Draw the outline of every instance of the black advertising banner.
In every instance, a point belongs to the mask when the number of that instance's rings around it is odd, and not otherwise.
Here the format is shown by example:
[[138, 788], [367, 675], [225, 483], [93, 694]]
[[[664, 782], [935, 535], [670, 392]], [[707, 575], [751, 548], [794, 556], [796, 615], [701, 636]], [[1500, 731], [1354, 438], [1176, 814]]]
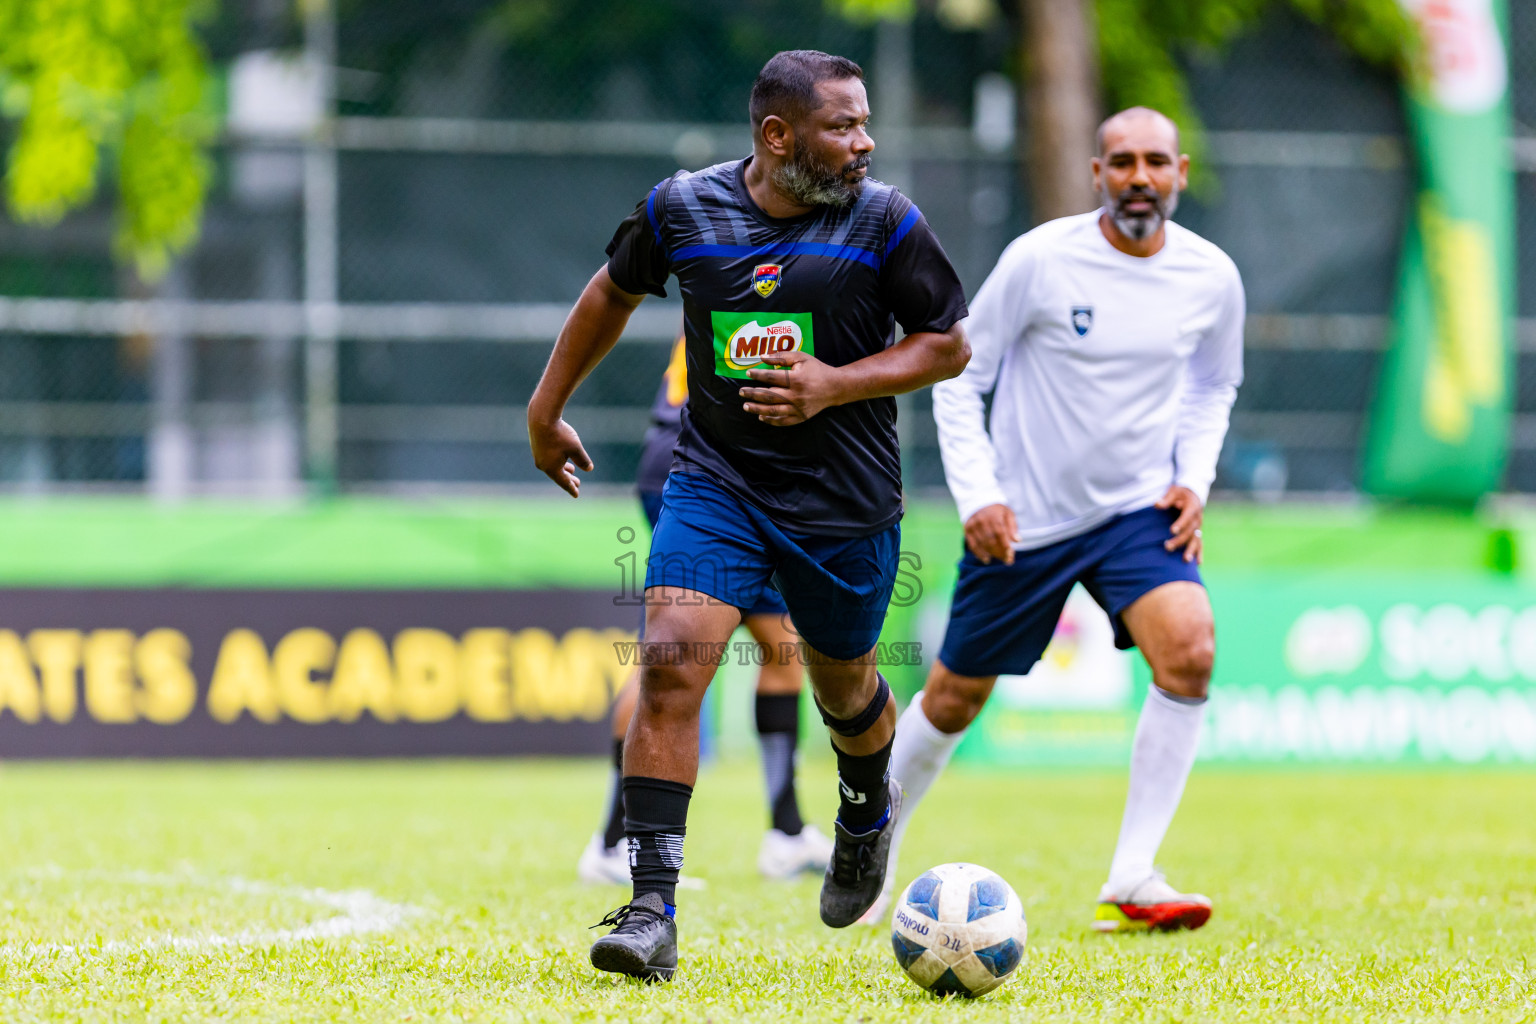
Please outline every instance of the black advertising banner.
[[608, 704], [630, 670], [622, 664], [624, 646], [635, 637], [636, 608], [616, 603], [610, 590], [483, 591], [403, 590], [0, 589], [0, 758], [79, 757], [277, 757], [582, 754], [608, 751]]

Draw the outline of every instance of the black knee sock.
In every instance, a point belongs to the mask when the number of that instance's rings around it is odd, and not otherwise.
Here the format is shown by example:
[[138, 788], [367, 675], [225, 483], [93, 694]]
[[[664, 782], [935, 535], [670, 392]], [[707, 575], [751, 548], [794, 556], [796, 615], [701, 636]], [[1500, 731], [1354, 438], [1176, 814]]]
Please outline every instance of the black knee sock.
[[613, 761], [614, 769], [610, 794], [608, 819], [603, 835], [604, 848], [611, 849], [617, 846], [625, 836], [624, 817], [624, 806], [622, 785], [624, 740], [620, 738], [613, 741]]
[[866, 832], [884, 825], [889, 809], [888, 779], [891, 755], [894, 739], [875, 753], [859, 756], [846, 753], [833, 744], [836, 755], [839, 780], [840, 800], [838, 820], [848, 831], [856, 834]]
[[628, 775], [623, 781], [626, 834], [628, 838], [634, 897], [656, 892], [669, 907], [676, 905], [675, 891], [683, 860], [683, 847], [688, 807], [693, 787], [672, 781]]
[[[881, 749], [871, 754], [858, 756], [846, 753], [833, 742], [838, 764], [840, 799], [838, 821], [847, 831], [858, 834], [883, 826], [888, 818], [889, 806], [888, 778], [893, 739]], [[887, 681], [877, 673], [877, 690], [869, 704], [859, 713], [847, 719], [840, 719], [831, 715], [818, 703], [818, 708], [824, 721], [835, 734], [849, 738], [863, 736], [880, 720], [891, 697]]]
[[800, 694], [760, 694], [756, 696], [755, 717], [760, 741], [771, 816], [771, 827], [792, 836], [800, 834], [804, 826], [798, 805], [795, 781], [799, 725]]

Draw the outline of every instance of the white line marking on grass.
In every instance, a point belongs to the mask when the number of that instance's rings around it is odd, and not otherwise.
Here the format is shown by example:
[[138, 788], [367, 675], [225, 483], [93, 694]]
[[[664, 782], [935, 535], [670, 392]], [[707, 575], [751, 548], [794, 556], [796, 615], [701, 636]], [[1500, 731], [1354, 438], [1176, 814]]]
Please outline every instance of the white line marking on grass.
[[250, 946], [265, 946], [391, 931], [424, 910], [413, 905], [387, 901], [366, 890], [332, 890], [275, 884], [236, 877], [221, 878], [188, 874], [140, 872], [66, 871], [53, 865], [25, 872], [34, 877], [60, 879], [68, 877], [87, 878], [146, 887], [203, 887], [233, 893], [299, 901], [340, 912], [333, 916], [296, 927], [277, 929], [252, 928], [228, 933], [169, 934], [137, 941], [113, 940], [86, 947], [57, 943], [30, 943], [5, 949], [12, 954], [62, 953], [87, 956], [163, 950], [193, 951]]

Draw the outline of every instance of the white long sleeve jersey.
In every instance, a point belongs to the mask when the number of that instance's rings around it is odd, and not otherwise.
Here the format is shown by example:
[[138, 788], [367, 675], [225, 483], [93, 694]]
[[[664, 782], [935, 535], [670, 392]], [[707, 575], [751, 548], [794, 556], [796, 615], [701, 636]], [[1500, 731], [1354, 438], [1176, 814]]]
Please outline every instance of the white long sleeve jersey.
[[[934, 386], [933, 403], [946, 476], [963, 522], [988, 504], [1007, 504], [1019, 525], [1018, 549], [1034, 549], [1086, 532], [1114, 516], [1150, 506], [1175, 482], [1207, 499], [1241, 375], [1245, 296], [1234, 262], [1214, 244], [1175, 223], [1168, 223], [1165, 246], [1153, 257], [1134, 257], [1115, 249], [1103, 235], [1096, 212], [1047, 222], [1013, 241], [975, 297], [966, 326], [973, 356], [961, 376]], [[984, 395], [994, 392], [989, 429], [984, 413]]]

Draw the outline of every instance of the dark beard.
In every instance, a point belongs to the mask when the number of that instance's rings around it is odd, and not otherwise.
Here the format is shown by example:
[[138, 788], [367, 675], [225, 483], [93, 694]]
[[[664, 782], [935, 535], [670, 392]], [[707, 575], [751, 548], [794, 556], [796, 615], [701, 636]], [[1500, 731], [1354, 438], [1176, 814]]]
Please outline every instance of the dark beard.
[[861, 195], [863, 178], [850, 183], [846, 178], [849, 173], [869, 166], [870, 159], [867, 153], [850, 162], [838, 170], [818, 161], [797, 140], [791, 161], [772, 171], [771, 180], [776, 189], [786, 198], [798, 205], [843, 207], [851, 205]]

